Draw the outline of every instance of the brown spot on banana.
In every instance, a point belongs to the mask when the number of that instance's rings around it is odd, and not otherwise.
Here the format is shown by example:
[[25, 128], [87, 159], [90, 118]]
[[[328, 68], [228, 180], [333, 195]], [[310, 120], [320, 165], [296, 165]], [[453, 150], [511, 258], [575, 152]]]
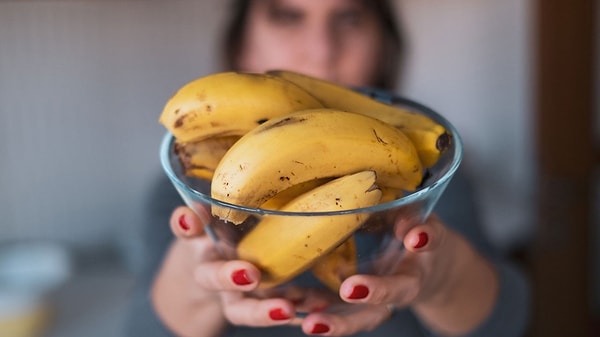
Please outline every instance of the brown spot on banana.
[[[184, 124], [186, 117], [185, 115], [176, 119], [173, 126], [175, 127], [173, 128], [181, 128]], [[179, 111], [178, 109], [177, 111]]]
[[374, 129], [372, 130], [374, 134], [377, 141], [378, 142], [384, 144], [389, 144], [378, 135], [376, 130]]
[[197, 92], [195, 96], [198, 101], [203, 102], [206, 100], [206, 93], [203, 89], [202, 91]]
[[266, 128], [261, 129], [260, 132], [264, 132], [268, 130], [273, 129], [287, 125], [298, 123], [300, 123], [306, 120], [306, 118], [295, 118], [294, 116], [290, 116], [285, 118], [284, 118], [277, 122], [278, 123], [273, 123], [273, 124]]

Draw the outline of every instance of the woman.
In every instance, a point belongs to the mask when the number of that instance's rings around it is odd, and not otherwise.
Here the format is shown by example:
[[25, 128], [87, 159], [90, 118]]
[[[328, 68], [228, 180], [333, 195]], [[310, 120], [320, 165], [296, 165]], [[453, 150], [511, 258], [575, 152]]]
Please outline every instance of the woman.
[[[131, 335], [147, 336], [175, 334], [181, 336], [290, 336], [308, 334], [335, 336], [355, 335], [376, 336], [519, 336], [526, 326], [528, 309], [528, 291], [522, 275], [496, 256], [478, 228], [478, 218], [467, 182], [459, 173], [450, 184], [431, 218], [406, 232], [403, 241], [408, 252], [392, 275], [383, 277], [355, 275], [343, 281], [339, 296], [347, 302], [366, 304], [352, 314], [338, 315], [316, 310], [297, 320], [293, 303], [284, 299], [255, 300], [243, 294], [255, 289], [261, 277], [257, 267], [242, 261], [222, 261], [218, 259], [211, 242], [202, 231], [202, 222], [188, 207], [177, 207], [168, 220], [176, 239], [169, 245], [168, 238], [162, 237], [152, 245], [169, 248], [153, 255], [155, 263], [149, 266], [149, 275], [155, 276], [141, 291], [151, 288], [151, 303], [160, 322], [144, 319], [142, 314], [149, 304], [140, 301], [132, 326], [138, 327]], [[375, 87], [392, 91], [398, 69], [401, 43], [391, 7], [387, 1], [359, 0], [257, 0], [237, 1], [232, 22], [225, 39], [227, 69], [261, 72], [271, 69], [288, 69], [331, 80], [348, 86]], [[147, 235], [155, 236], [168, 219], [164, 214], [182, 203], [165, 179], [158, 188], [150, 209], [164, 212], [152, 216], [148, 223], [161, 221]]]

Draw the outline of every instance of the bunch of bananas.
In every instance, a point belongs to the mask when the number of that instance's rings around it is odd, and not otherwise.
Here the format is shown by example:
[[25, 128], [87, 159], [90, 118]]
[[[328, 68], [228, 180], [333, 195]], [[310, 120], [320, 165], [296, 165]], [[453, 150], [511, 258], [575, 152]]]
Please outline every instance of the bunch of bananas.
[[[273, 71], [265, 73], [224, 72], [201, 77], [183, 86], [166, 104], [159, 120], [175, 137], [175, 149], [186, 174], [211, 181], [211, 197], [234, 204], [293, 212], [339, 211], [367, 207], [397, 198], [405, 191], [413, 191], [421, 184], [424, 170], [436, 163], [441, 153], [449, 147], [451, 137], [444, 127], [424, 115], [383, 103], [337, 84], [289, 71]], [[332, 216], [294, 217], [264, 216], [258, 223], [239, 243], [237, 251], [240, 258], [253, 262], [264, 272], [262, 287], [276, 286], [309, 269], [325, 284], [336, 290], [342, 279], [356, 272], [356, 249], [352, 234], [368, 218], [364, 213]], [[216, 205], [212, 209], [213, 215], [235, 224], [243, 223], [249, 214]]]

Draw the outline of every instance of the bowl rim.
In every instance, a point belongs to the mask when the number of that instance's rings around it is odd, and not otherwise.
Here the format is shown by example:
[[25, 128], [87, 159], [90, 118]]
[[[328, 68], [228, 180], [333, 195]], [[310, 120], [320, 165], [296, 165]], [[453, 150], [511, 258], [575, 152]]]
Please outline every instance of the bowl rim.
[[451, 160], [451, 164], [447, 171], [435, 181], [428, 185], [397, 199], [372, 206], [345, 210], [310, 212], [293, 212], [250, 207], [230, 203], [215, 199], [183, 182], [175, 173], [171, 165], [171, 160], [170, 156], [172, 144], [175, 140], [173, 134], [168, 131], [163, 135], [159, 150], [160, 161], [164, 171], [181, 195], [183, 199], [187, 199], [182, 190], [192, 195], [204, 203], [232, 209], [257, 215], [296, 216], [326, 216], [361, 213], [371, 213], [378, 212], [411, 204], [422, 199], [441, 185], [444, 186], [455, 174], [463, 159], [463, 144], [461, 136], [456, 127], [440, 114], [427, 106], [407, 98], [378, 91], [360, 90], [372, 97], [390, 104], [403, 106], [415, 111], [426, 115], [443, 125], [451, 136], [454, 149], [454, 154]]

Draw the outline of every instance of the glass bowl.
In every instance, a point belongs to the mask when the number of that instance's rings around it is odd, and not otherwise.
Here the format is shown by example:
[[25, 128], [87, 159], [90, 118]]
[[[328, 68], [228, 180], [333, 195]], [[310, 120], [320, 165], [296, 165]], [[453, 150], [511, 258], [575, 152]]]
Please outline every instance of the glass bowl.
[[[459, 134], [453, 125], [443, 117], [431, 109], [414, 101], [377, 91], [360, 90], [374, 98], [387, 103], [397, 105], [428, 116], [444, 126], [451, 137], [450, 146], [441, 156], [435, 165], [425, 170], [423, 183], [417, 190], [392, 201], [365, 208], [340, 211], [309, 213], [293, 213], [257, 208], [252, 208], [226, 203], [210, 197], [210, 181], [186, 176], [178, 157], [174, 150], [174, 138], [169, 132], [164, 136], [160, 150], [160, 160], [165, 172], [187, 205], [203, 218], [206, 232], [213, 239], [217, 249], [224, 259], [237, 259], [236, 246], [240, 241], [257, 223], [262, 217], [281, 217], [282, 226], [281, 231], [285, 231], [285, 220], [291, 217], [307, 219], [317, 216], [326, 217], [339, 217], [354, 214], [367, 215], [367, 220], [334, 250], [313, 261], [292, 278], [280, 284], [273, 285], [266, 282], [251, 294], [259, 298], [276, 297], [290, 298], [296, 304], [299, 312], [308, 311], [317, 306], [327, 307], [331, 310], [345, 310], [350, 306], [339, 299], [338, 288], [343, 279], [355, 273], [383, 275], [391, 271], [402, 258], [403, 248], [402, 242], [404, 233], [427, 218], [459, 166], [462, 158], [462, 142]], [[205, 219], [214, 205], [244, 212], [249, 215], [242, 224], [237, 225], [222, 221], [215, 217]], [[290, 241], [281, 243], [282, 247], [293, 243]], [[278, 251], [272, 251], [273, 256], [278, 256]], [[268, 277], [268, 271], [263, 270], [263, 275]], [[280, 256], [280, 260], [286, 260], [285, 256]]]

